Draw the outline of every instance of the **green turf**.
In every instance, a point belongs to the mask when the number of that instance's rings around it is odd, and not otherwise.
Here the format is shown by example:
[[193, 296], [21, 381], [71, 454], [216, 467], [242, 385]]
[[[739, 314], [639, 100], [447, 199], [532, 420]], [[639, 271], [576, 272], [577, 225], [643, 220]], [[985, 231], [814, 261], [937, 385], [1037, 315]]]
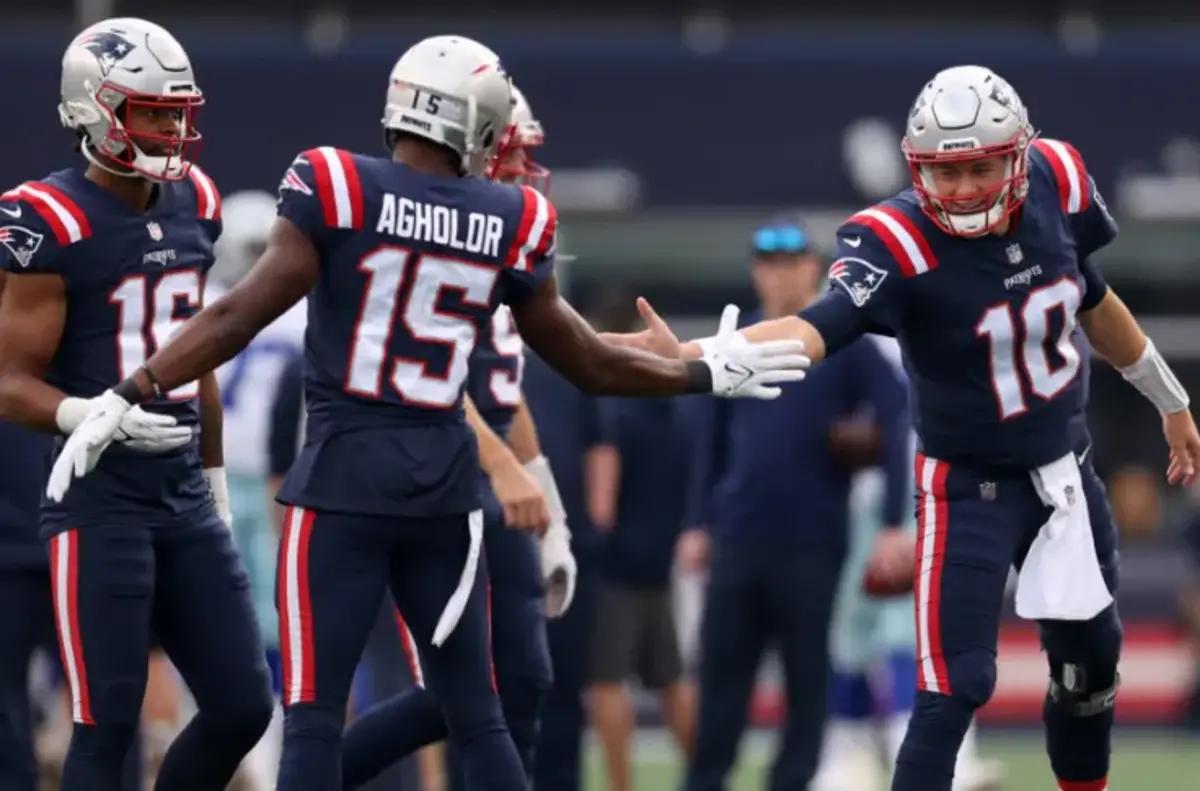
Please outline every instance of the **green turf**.
[[[1200, 739], [1172, 732], [1123, 731], [1116, 735], [1114, 741], [1115, 752], [1110, 779], [1111, 791], [1200, 791]], [[1003, 791], [1054, 791], [1054, 785], [1039, 733], [1031, 731], [983, 734], [980, 751], [986, 756], [1000, 760], [1004, 769]], [[639, 733], [635, 762], [635, 790], [640, 791], [674, 791], [679, 788], [680, 768], [667, 741], [659, 733]], [[768, 734], [757, 734], [744, 744], [738, 766], [729, 786], [730, 791], [755, 791], [764, 788], [764, 777], [774, 744]], [[586, 791], [604, 791], [606, 787], [598, 749], [594, 743], [588, 743]]]

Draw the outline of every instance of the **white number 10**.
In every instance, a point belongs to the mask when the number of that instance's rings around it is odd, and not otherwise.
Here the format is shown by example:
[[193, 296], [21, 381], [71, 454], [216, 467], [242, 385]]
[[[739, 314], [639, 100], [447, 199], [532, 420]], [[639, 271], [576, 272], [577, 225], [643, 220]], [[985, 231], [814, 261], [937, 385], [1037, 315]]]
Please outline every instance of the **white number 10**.
[[[1000, 419], [1005, 420], [1024, 414], [1028, 407], [1018, 367], [1018, 357], [1022, 362], [1031, 392], [1042, 400], [1050, 401], [1074, 379], [1080, 367], [1080, 355], [1070, 339], [1081, 298], [1080, 289], [1074, 281], [1064, 278], [1031, 292], [1020, 312], [1020, 320], [1024, 328], [1024, 343], [1018, 348], [1016, 324], [1012, 307], [1006, 303], [987, 309], [976, 326], [976, 336], [988, 339], [992, 385], [996, 398]], [[1055, 342], [1055, 348], [1063, 363], [1053, 368], [1046, 351], [1050, 312], [1061, 309], [1063, 316], [1063, 326]]]

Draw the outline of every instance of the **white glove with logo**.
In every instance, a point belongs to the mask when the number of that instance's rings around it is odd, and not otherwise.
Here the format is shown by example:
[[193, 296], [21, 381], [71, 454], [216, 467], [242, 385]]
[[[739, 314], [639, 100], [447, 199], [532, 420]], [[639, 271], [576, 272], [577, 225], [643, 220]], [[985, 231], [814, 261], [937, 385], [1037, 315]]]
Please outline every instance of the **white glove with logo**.
[[224, 467], [213, 467], [203, 469], [203, 474], [209, 485], [213, 498], [216, 512], [228, 528], [232, 529], [233, 521], [226, 473]]
[[777, 384], [802, 380], [812, 360], [803, 354], [804, 342], [796, 340], [779, 340], [760, 342], [750, 342], [736, 329], [740, 308], [731, 304], [725, 307], [721, 317], [717, 335], [697, 340], [702, 350], [702, 360], [711, 371], [712, 393], [718, 397], [739, 398], [774, 399], [782, 393]]
[[567, 524], [566, 515], [550, 465], [544, 456], [540, 455], [523, 466], [534, 477], [545, 497], [550, 518], [550, 526], [541, 540], [541, 559], [544, 588], [544, 612], [548, 618], [560, 618], [569, 608], [574, 595], [578, 570], [576, 561], [570, 548], [571, 535]]

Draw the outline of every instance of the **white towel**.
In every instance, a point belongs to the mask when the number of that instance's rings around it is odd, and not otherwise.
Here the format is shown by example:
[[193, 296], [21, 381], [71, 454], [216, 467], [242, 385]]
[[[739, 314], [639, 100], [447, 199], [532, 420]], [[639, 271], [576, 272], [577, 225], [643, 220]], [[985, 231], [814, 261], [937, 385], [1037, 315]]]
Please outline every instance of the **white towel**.
[[1105, 584], [1096, 552], [1080, 472], [1080, 462], [1072, 452], [1064, 456], [1031, 472], [1033, 483], [1042, 501], [1053, 510], [1049, 520], [1043, 525], [1031, 546], [1018, 577], [1016, 600], [1016, 613], [1024, 619], [1087, 620], [1095, 616], [1113, 601]]
[[473, 587], [482, 543], [483, 525], [483, 510], [476, 510], [469, 513], [468, 523], [470, 540], [466, 562], [458, 584], [449, 599], [437, 623], [432, 641], [434, 646], [440, 647], [453, 631], [461, 618]]

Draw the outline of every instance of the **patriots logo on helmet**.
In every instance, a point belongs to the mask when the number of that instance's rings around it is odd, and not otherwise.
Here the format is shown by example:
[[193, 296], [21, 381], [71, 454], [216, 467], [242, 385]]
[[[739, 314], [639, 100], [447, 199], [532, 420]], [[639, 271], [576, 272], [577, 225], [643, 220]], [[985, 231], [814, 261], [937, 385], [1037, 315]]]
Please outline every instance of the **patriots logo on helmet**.
[[845, 290], [857, 307], [862, 307], [880, 286], [887, 276], [888, 272], [862, 259], [846, 257], [836, 260], [829, 270], [829, 279]]
[[126, 39], [121, 33], [113, 31], [100, 31], [86, 35], [76, 43], [91, 52], [97, 59], [103, 76], [107, 76], [117, 63], [125, 58], [136, 46]]
[[23, 268], [28, 267], [34, 255], [40, 247], [43, 240], [44, 235], [20, 226], [10, 225], [0, 227], [0, 242]]

